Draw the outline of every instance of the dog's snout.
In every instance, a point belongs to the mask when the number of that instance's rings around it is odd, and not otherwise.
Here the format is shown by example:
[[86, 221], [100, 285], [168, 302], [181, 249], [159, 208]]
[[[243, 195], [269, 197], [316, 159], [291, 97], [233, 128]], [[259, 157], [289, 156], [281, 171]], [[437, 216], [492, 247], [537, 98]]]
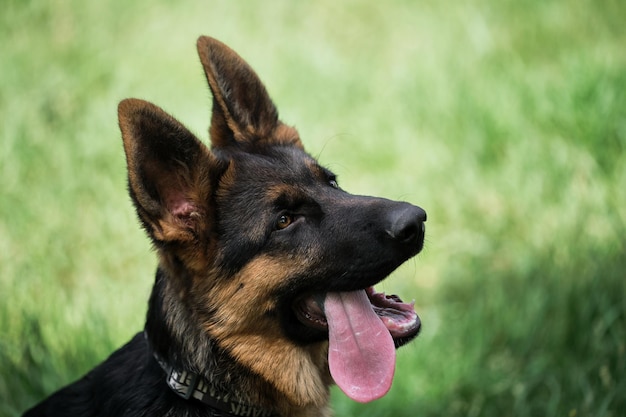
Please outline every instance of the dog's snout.
[[409, 245], [415, 244], [421, 248], [423, 242], [425, 231], [425, 226], [424, 224], [427, 219], [426, 213], [422, 208], [408, 204], [391, 212], [390, 217], [391, 222], [387, 232], [389, 236], [398, 242]]

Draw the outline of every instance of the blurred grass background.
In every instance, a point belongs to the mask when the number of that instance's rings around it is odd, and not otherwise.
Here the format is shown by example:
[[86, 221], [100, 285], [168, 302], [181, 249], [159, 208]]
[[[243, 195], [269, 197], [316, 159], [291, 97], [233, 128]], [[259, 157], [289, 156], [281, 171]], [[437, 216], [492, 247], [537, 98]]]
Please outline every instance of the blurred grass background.
[[154, 101], [205, 138], [211, 100], [194, 47], [200, 33], [217, 37], [238, 51], [257, 70], [278, 105], [283, 120], [297, 126], [310, 152], [339, 174], [341, 185], [349, 191], [409, 200], [429, 211], [427, 244], [424, 253], [396, 272], [381, 288], [415, 300], [424, 323], [421, 337], [400, 351], [394, 388], [385, 398], [368, 405], [355, 404], [335, 390], [333, 400], [337, 416], [626, 416], [626, 59], [626, 3], [616, 0], [420, 1], [320, 1], [316, 2], [156, 1], [3, 0], [0, 16], [0, 409], [1, 416], [15, 416], [41, 398], [86, 372], [141, 328], [156, 263], [126, 195], [124, 158], [116, 118], [116, 102], [130, 96]]

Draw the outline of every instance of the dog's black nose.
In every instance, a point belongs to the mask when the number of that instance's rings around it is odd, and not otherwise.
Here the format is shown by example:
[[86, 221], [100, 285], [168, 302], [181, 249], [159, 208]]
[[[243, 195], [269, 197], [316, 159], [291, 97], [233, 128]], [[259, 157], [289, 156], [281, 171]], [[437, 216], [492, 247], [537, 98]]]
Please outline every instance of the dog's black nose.
[[420, 249], [423, 244], [425, 229], [424, 223], [427, 219], [426, 213], [422, 208], [406, 203], [402, 203], [402, 206], [397, 208], [390, 213], [388, 235], [400, 243], [408, 245], [416, 245]]

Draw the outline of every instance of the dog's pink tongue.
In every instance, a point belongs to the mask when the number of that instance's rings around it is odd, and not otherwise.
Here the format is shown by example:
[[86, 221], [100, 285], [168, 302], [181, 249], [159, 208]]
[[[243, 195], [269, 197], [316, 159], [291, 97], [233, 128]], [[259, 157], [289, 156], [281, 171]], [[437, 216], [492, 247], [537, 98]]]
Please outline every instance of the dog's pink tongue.
[[332, 377], [337, 384], [347, 396], [358, 402], [368, 402], [379, 398], [386, 394], [391, 386], [395, 368], [395, 348], [393, 340], [387, 328], [373, 310], [365, 290], [351, 292], [335, 293], [328, 293], [325, 298], [324, 308], [329, 330], [329, 366]]

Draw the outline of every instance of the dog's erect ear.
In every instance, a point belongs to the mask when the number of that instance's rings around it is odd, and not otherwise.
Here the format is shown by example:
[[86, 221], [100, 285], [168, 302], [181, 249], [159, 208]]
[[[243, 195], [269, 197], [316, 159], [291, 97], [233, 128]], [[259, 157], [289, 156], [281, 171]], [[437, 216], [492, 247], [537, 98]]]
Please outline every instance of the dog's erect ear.
[[210, 193], [216, 182], [220, 171], [220, 165], [205, 145], [201, 142], [178, 121], [153, 104], [138, 99], [126, 99], [119, 104], [118, 113], [128, 168], [129, 190], [144, 226], [155, 242], [191, 241], [208, 232]]
[[210, 133], [211, 140], [214, 147], [221, 148], [237, 145], [246, 149], [250, 149], [249, 145], [257, 146], [278, 144], [302, 147], [296, 130], [283, 124], [278, 118], [278, 113], [263, 84], [253, 70], [240, 56], [227, 46], [212, 38], [203, 36], [198, 39], [197, 44], [198, 51], [213, 97], [213, 106]]

